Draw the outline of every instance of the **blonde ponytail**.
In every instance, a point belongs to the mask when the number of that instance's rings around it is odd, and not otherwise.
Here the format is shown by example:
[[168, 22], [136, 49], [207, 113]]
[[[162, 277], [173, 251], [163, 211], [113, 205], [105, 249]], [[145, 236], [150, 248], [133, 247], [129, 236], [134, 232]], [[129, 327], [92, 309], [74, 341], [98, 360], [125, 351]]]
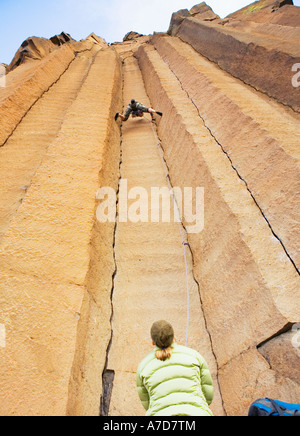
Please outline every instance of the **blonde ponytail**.
[[171, 346], [167, 348], [163, 348], [156, 351], [155, 356], [158, 360], [164, 361], [170, 358], [172, 354], [172, 346]]

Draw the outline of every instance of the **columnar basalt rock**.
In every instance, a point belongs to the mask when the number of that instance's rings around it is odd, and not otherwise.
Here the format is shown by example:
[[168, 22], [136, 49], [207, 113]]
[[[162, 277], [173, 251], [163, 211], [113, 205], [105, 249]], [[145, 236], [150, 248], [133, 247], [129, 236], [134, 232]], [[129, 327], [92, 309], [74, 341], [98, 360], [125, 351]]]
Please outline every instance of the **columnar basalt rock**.
[[[2, 146], [18, 124], [39, 98], [65, 73], [78, 54], [91, 51], [95, 49], [105, 48], [109, 45], [101, 38], [93, 38], [91, 34], [86, 40], [78, 41], [70, 40], [66, 43], [62, 45], [56, 45], [52, 42], [44, 38], [31, 38], [24, 42], [29, 45], [34, 43], [34, 50], [29, 57], [23, 58], [24, 62], [17, 65], [14, 60], [8, 68], [5, 82], [5, 87], [1, 88], [0, 99], [0, 147]], [[18, 59], [18, 51], [14, 59]], [[11, 68], [14, 64], [15, 68]]]
[[137, 32], [131, 31], [127, 33], [123, 39], [123, 42], [128, 41], [135, 40], [140, 37], [144, 36], [144, 35]]
[[[235, 369], [241, 376], [233, 385], [242, 392], [246, 402], [233, 405], [229, 402], [230, 394], [223, 397], [227, 414], [245, 414], [253, 393], [247, 387], [250, 379], [252, 387], [255, 378], [260, 378], [263, 388], [255, 392], [260, 395], [279, 394], [280, 390], [294, 402], [299, 394], [299, 385], [284, 378], [278, 381], [274, 373], [268, 374], [266, 361], [258, 375], [254, 373], [259, 368], [262, 358], [255, 348], [256, 344], [264, 342], [297, 321], [300, 315], [299, 275], [278, 240], [274, 238], [267, 222], [251, 196], [243, 180], [239, 178], [230, 160], [204, 124], [194, 104], [188, 97], [181, 84], [155, 50], [148, 47], [141, 47], [137, 53], [147, 90], [152, 102], [164, 112], [164, 116], [159, 125], [160, 138], [165, 146], [165, 154], [171, 178], [176, 186], [201, 186], [205, 188], [206, 197], [205, 206], [205, 228], [200, 235], [189, 235], [194, 261], [194, 273], [200, 287], [204, 312], [221, 375], [220, 380], [221, 392], [230, 390], [233, 361], [237, 365]], [[245, 357], [248, 353], [252, 364], [245, 366]], [[248, 370], [254, 366], [253, 377]]]
[[[116, 188], [118, 182], [119, 128], [109, 122], [120, 104], [120, 64], [114, 49], [100, 50], [94, 54], [91, 67], [76, 98], [65, 115], [60, 131], [50, 146], [31, 182], [30, 189], [15, 219], [6, 232], [1, 245], [1, 323], [5, 325], [7, 338], [5, 350], [1, 350], [2, 369], [6, 372], [1, 377], [1, 414], [16, 415], [31, 415], [98, 414], [101, 391], [101, 373], [97, 372], [105, 362], [105, 350], [110, 337], [109, 322], [111, 314], [110, 295], [112, 277], [115, 267], [113, 256], [114, 224], [98, 227], [96, 219], [96, 193], [100, 185], [104, 184]], [[96, 86], [100, 75], [105, 86]], [[8, 296], [12, 291], [14, 295], [13, 300]]]
[[251, 89], [234, 80], [212, 63], [201, 57], [187, 44], [183, 43], [179, 38], [173, 38], [154, 36], [151, 41], [176, 76], [199, 111], [208, 128], [230, 158], [234, 167], [239, 175], [245, 182], [248, 188], [274, 232], [282, 243], [295, 265], [300, 271], [300, 237], [299, 232], [300, 210], [297, 199], [294, 194], [300, 191], [299, 152], [299, 140], [300, 130], [299, 121], [281, 107], [276, 107], [269, 101], [265, 101]]
[[201, 2], [203, 3], [198, 4], [191, 8], [189, 12], [191, 16], [194, 16], [200, 20], [208, 21], [212, 21], [221, 18], [216, 14], [215, 14], [210, 6], [208, 6], [205, 2]]
[[[273, 3], [264, 9], [265, 1], [246, 8], [238, 14], [219, 21], [206, 22], [188, 14], [170, 25], [169, 34], [178, 36], [201, 54], [217, 64], [226, 71], [262, 92], [299, 112], [300, 111], [298, 90], [292, 86], [292, 66], [300, 62], [299, 37], [299, 8], [289, 5], [279, 9]], [[273, 26], [264, 25], [258, 26], [249, 25], [254, 14], [253, 22], [260, 22], [258, 17], [263, 16], [262, 22], [268, 21], [266, 17], [274, 18], [278, 11], [285, 8], [292, 8], [297, 19], [284, 21], [285, 14], [283, 13], [276, 23], [275, 18]], [[288, 27], [283, 30], [282, 26]]]
[[7, 72], [12, 71], [21, 65], [28, 62], [32, 60], [40, 60], [47, 56], [54, 51], [59, 47], [67, 43], [72, 46], [76, 41], [72, 38], [70, 34], [61, 31], [61, 34], [53, 36], [50, 39], [37, 37], [34, 36], [26, 39], [20, 46], [10, 64], [7, 68]]
[[[215, 383], [215, 399], [212, 409], [216, 415], [223, 415], [224, 411], [218, 387], [217, 368], [200, 303], [197, 283], [194, 279], [193, 274], [191, 253], [187, 251], [188, 285], [187, 283], [182, 241], [178, 223], [173, 221], [154, 223], [149, 218], [148, 222], [117, 222], [115, 252], [117, 271], [114, 281], [113, 304], [112, 343], [109, 351], [107, 369], [115, 373], [110, 406], [110, 415], [143, 415], [145, 412], [135, 392], [132, 388], [135, 384], [137, 366], [151, 349], [149, 333], [152, 323], [161, 315], [170, 320], [176, 329], [176, 340], [184, 345], [186, 338], [186, 320], [187, 314], [186, 287], [189, 286], [189, 307], [188, 346], [201, 350], [209, 365]], [[145, 115], [145, 119], [130, 120], [122, 126], [122, 159], [120, 176], [128, 182], [128, 190], [140, 186], [147, 190], [150, 199], [151, 187], [169, 189], [165, 173], [158, 150], [156, 134], [149, 115]], [[127, 58], [124, 64], [124, 102], [130, 101], [132, 95], [148, 106], [150, 105], [144, 86], [141, 73], [136, 59], [132, 56]], [[143, 167], [139, 164], [143, 160]], [[130, 298], [130, 305], [126, 304]]]
[[51, 86], [68, 68], [75, 57], [74, 51], [68, 46], [63, 46], [58, 50], [53, 52], [40, 61], [36, 61], [24, 64], [8, 74], [6, 78], [6, 87], [1, 89], [0, 100], [0, 146], [2, 146], [29, 109], [40, 97], [44, 92], [48, 90]]
[[[267, 0], [254, 3], [222, 20], [204, 3], [174, 13], [168, 32], [145, 36], [130, 31], [121, 43], [109, 44], [94, 33], [77, 43], [66, 32], [51, 39], [29, 38], [17, 53], [6, 78], [6, 86], [0, 88], [0, 415], [131, 415], [145, 414], [136, 393], [135, 376], [138, 363], [152, 348], [149, 332], [152, 322], [166, 317], [173, 324], [177, 341], [197, 349], [207, 360], [215, 384], [215, 399], [211, 407], [215, 415], [247, 415], [250, 404], [259, 397], [271, 397], [290, 402], [299, 402], [300, 392], [299, 367], [300, 280], [299, 239], [299, 137], [299, 11], [290, 0], [276, 1]], [[148, 220], [119, 219], [124, 180], [128, 190], [177, 187], [182, 194], [185, 188], [204, 188], [204, 221], [198, 233], [188, 233], [189, 224], [183, 212], [183, 223], [151, 221], [152, 199], [140, 197], [136, 215], [147, 205]], [[114, 120], [116, 112], [123, 112], [131, 97], [162, 112], [152, 124], [150, 114], [121, 123]], [[99, 190], [110, 187], [116, 196], [109, 203], [114, 213], [105, 223], [98, 218]], [[178, 205], [182, 204], [177, 190]]]
[[[92, 60], [94, 55], [93, 51], [87, 51], [76, 57], [66, 72], [36, 103], [24, 118], [20, 125], [15, 129], [14, 133], [0, 150], [0, 240], [1, 240], [27, 194], [33, 178], [51, 143], [56, 137], [62, 125], [64, 116], [78, 94], [86, 77], [90, 70]], [[15, 169], [8, 172], [6, 168]]]

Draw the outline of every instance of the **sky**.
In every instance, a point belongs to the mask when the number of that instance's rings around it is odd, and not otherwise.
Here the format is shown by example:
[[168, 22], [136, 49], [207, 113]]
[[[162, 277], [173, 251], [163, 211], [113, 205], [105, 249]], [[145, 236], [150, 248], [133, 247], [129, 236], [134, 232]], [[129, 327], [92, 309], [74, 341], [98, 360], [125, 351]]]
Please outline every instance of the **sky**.
[[[25, 39], [31, 36], [36, 36], [48, 38], [63, 31], [67, 32], [76, 40], [84, 39], [92, 32], [103, 38], [109, 43], [121, 41], [127, 32], [134, 31], [147, 35], [155, 32], [164, 32], [168, 30], [172, 13], [182, 9], [188, 9], [202, 1], [200, 0], [90, 0], [0, 0], [0, 62], [9, 64], [17, 50]], [[234, 12], [251, 3], [251, 0], [207, 0], [206, 3], [222, 18]], [[300, 0], [294, 0], [295, 5], [300, 6]]]

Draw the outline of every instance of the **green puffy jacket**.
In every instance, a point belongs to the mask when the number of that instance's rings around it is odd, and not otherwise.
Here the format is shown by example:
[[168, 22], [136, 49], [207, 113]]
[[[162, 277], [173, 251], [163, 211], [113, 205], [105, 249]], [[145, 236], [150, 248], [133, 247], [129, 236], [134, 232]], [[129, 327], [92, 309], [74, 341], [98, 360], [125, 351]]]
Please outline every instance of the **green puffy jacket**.
[[139, 396], [144, 407], [147, 411], [145, 416], [211, 416], [213, 415], [209, 407], [213, 399], [214, 392], [212, 379], [206, 362], [202, 356], [195, 350], [173, 343], [173, 350], [171, 358], [163, 362], [155, 357], [156, 347], [140, 364], [137, 371], [137, 388]]

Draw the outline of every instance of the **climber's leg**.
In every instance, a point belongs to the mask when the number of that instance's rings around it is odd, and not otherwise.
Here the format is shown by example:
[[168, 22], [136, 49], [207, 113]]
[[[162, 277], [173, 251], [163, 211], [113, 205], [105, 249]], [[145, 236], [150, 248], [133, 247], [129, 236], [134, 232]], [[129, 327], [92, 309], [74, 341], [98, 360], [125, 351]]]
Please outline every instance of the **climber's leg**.
[[118, 117], [120, 117], [122, 121], [127, 121], [129, 117], [123, 115], [119, 113], [116, 113], [115, 116], [115, 121], [117, 121]]
[[155, 114], [157, 114], [161, 116], [163, 115], [162, 112], [157, 111], [152, 108], [148, 108], [148, 112], [150, 113], [152, 120], [155, 120], [154, 115]]

